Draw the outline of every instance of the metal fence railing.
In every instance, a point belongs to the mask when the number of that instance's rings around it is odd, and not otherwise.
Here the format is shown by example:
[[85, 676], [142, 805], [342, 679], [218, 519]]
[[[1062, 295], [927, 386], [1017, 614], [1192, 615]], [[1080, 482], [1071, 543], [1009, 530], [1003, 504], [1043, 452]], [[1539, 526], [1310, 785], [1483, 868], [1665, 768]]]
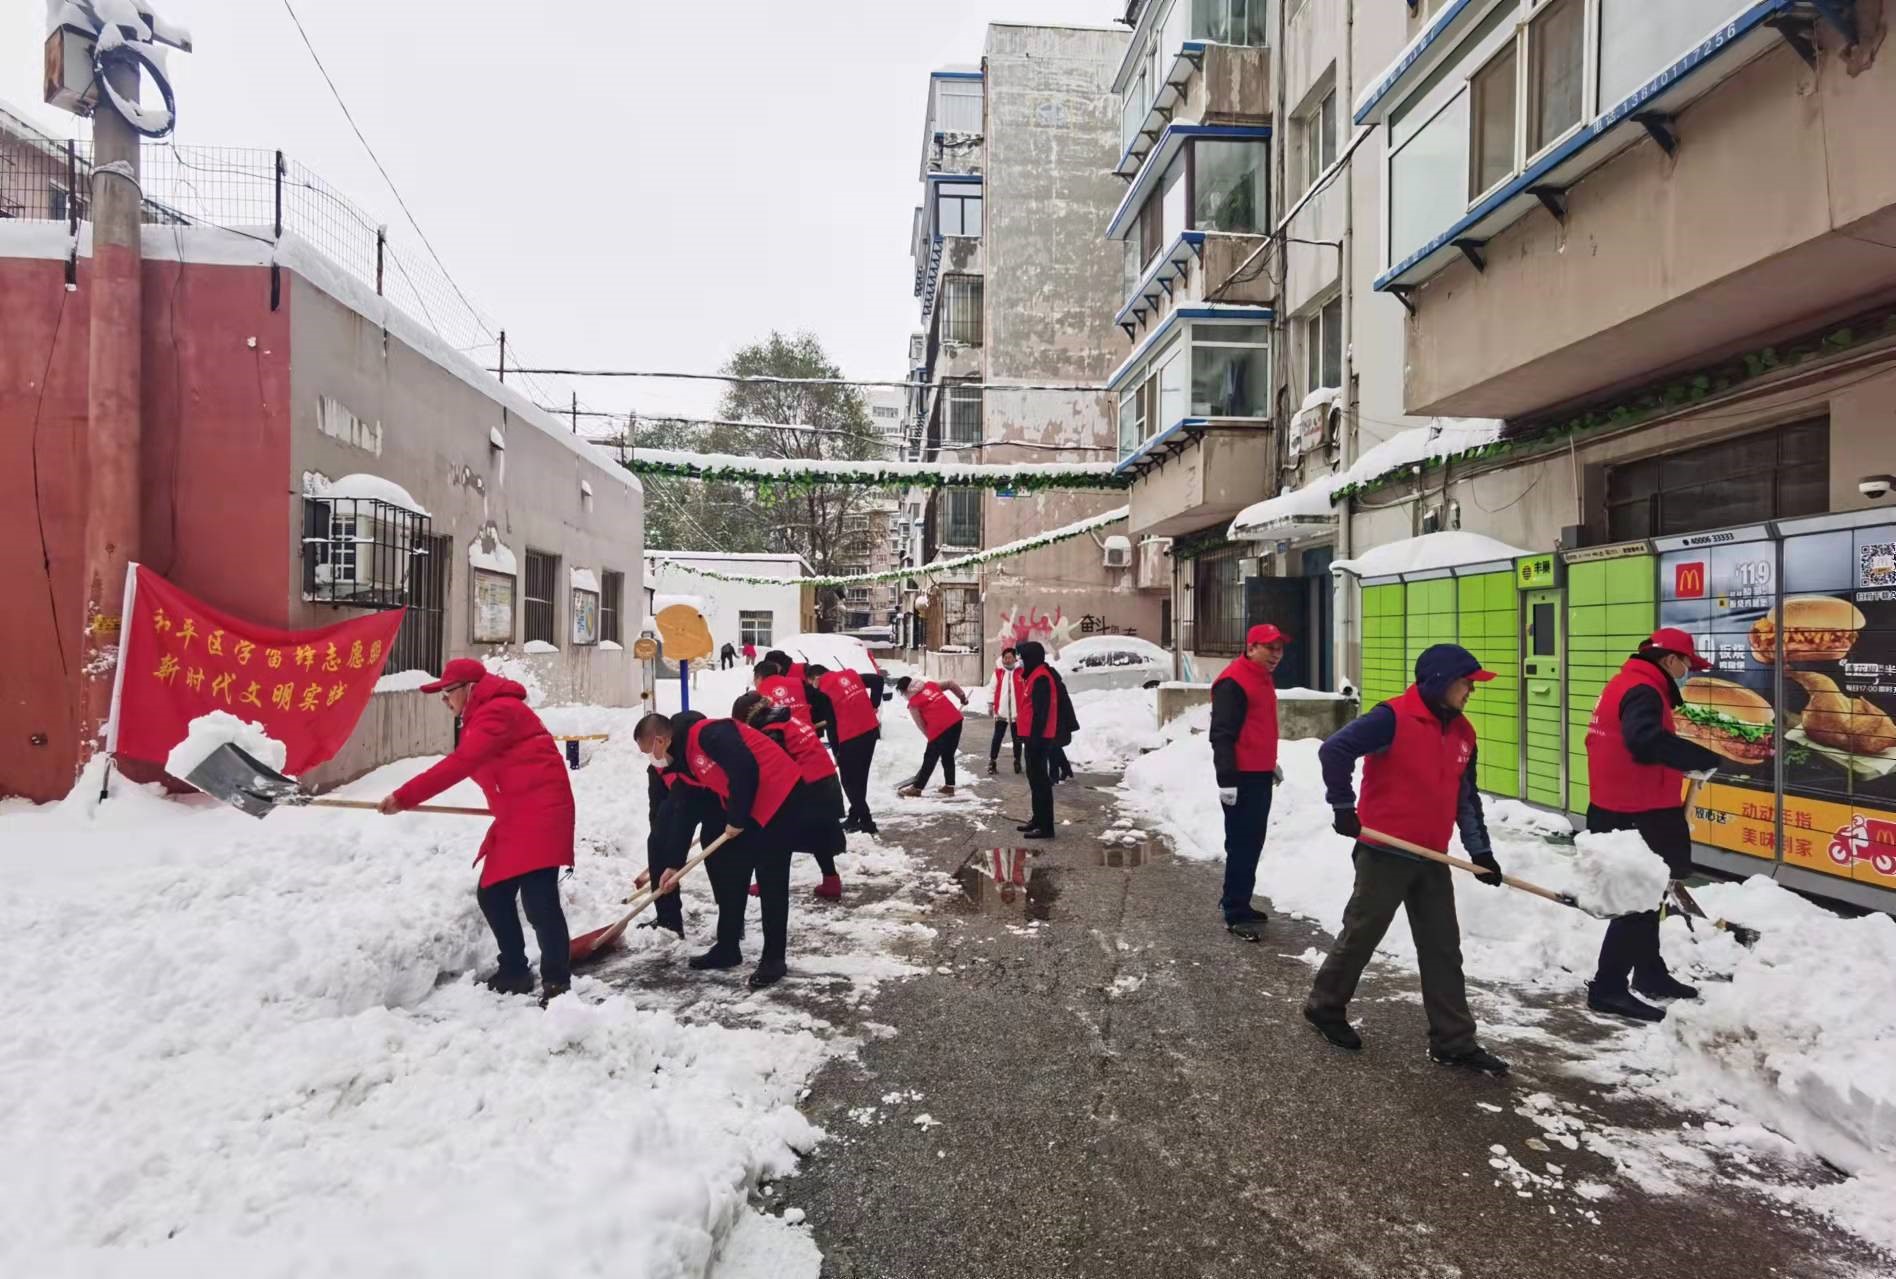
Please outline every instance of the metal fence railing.
[[[301, 238], [336, 266], [445, 340], [447, 344], [490, 369], [502, 366], [503, 328], [475, 307], [419, 238], [392, 228], [351, 201], [307, 167], [277, 151], [255, 148], [178, 146], [167, 139], [143, 143], [140, 174], [146, 224], [212, 226], [272, 243], [287, 232]], [[65, 222], [75, 231], [90, 217], [91, 143], [25, 135], [0, 128], [0, 219]], [[506, 378], [539, 404], [565, 405], [573, 401], [569, 387], [510, 372]], [[512, 341], [506, 344], [506, 363], [523, 362]]]

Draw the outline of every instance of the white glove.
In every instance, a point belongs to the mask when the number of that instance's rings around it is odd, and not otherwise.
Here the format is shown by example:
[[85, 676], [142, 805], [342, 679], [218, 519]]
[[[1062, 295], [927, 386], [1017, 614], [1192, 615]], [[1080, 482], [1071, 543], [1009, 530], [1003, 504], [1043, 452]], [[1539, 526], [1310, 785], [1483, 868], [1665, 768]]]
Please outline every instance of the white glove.
[[1238, 791], [1236, 787], [1225, 787], [1218, 790], [1220, 802], [1225, 807], [1235, 806], [1238, 796]]
[[1273, 780], [1275, 785], [1281, 786], [1285, 775], [1280, 764], [1274, 766], [1273, 773]]

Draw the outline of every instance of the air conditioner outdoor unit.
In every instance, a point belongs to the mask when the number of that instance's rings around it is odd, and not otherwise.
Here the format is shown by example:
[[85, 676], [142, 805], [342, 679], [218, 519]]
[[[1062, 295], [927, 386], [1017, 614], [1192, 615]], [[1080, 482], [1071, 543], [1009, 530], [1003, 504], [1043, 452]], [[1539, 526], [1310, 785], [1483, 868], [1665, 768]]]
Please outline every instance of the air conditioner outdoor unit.
[[1121, 535], [1116, 535], [1105, 538], [1102, 544], [1104, 567], [1123, 569], [1131, 567], [1132, 557], [1132, 547], [1129, 539]]

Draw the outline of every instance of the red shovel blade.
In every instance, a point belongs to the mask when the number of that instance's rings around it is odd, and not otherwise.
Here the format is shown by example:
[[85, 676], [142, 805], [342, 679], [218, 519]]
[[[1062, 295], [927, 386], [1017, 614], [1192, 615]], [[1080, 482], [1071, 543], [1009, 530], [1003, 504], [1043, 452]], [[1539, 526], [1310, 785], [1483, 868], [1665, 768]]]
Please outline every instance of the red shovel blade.
[[623, 936], [631, 917], [629, 915], [613, 924], [593, 930], [571, 940], [569, 950], [569, 963], [576, 965], [600, 957], [615, 946]]

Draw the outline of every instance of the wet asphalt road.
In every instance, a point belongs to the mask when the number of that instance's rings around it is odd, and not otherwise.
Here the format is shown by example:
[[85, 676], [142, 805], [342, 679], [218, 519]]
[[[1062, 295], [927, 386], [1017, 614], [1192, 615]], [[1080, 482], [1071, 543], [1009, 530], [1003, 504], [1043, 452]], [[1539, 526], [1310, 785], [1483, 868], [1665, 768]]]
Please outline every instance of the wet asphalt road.
[[[1678, 1129], [1683, 1117], [1608, 1096], [1558, 1069], [1579, 1048], [1490, 1043], [1516, 1064], [1513, 1078], [1496, 1082], [1429, 1064], [1413, 974], [1392, 965], [1371, 969], [1353, 1011], [1369, 1046], [1358, 1056], [1331, 1049], [1298, 1016], [1313, 969], [1302, 956], [1329, 936], [1295, 920], [1274, 919], [1261, 946], [1231, 939], [1217, 917], [1218, 866], [1174, 860], [1162, 847], [1104, 855], [1098, 836], [1116, 817], [1106, 778], [1085, 776], [1057, 791], [1062, 838], [1039, 846], [1028, 888], [1004, 901], [991, 882], [970, 880], [981, 900], [943, 898], [935, 939], [913, 956], [935, 972], [885, 989], [865, 1017], [896, 1031], [821, 1073], [804, 1108], [831, 1135], [767, 1201], [806, 1213], [832, 1279], [1104, 1276], [1604, 1276], [1816, 1276], [1896, 1273], [1856, 1240], [1706, 1167], [1694, 1186], [1666, 1196], [1643, 1193], [1612, 1159], [1559, 1145], [1523, 1111], [1581, 1116], [1594, 1129]], [[1013, 825], [989, 813], [987, 835], [949, 826], [902, 841], [948, 872]], [[1004, 775], [1000, 808], [1025, 818], [1025, 783]], [[1543, 1027], [1584, 1037], [1612, 1032], [1561, 1013]], [[1496, 1144], [1525, 1176], [1490, 1166]], [[1780, 1172], [1784, 1177], [1823, 1178], [1821, 1167]]]

